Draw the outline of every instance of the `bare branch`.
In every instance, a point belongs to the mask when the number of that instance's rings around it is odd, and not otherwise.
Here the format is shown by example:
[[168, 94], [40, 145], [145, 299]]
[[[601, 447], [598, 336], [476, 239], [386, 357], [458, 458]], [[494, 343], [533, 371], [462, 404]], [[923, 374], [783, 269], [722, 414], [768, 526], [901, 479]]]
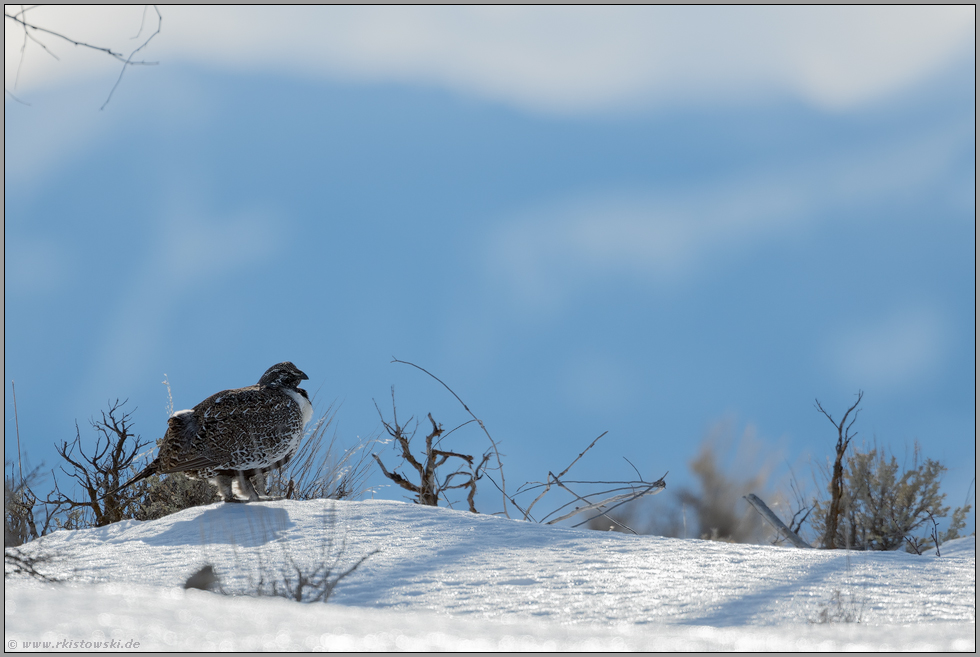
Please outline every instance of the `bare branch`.
[[385, 476], [410, 492], [419, 493], [419, 487], [413, 484], [398, 473], [390, 473], [385, 467], [377, 454], [372, 454], [373, 457], [378, 464]]
[[[104, 109], [111, 99], [114, 92], [120, 83], [128, 65], [139, 64], [149, 64], [146, 62], [133, 62], [132, 59], [138, 52], [148, 45], [151, 40], [161, 31], [162, 23], [162, 16], [157, 8], [154, 4], [153, 8], [157, 15], [158, 23], [156, 31], [146, 39], [147, 40], [134, 50], [125, 61], [118, 77], [114, 85], [100, 111]], [[140, 30], [142, 32], [142, 22]], [[153, 62], [152, 65], [158, 64]], [[145, 17], [145, 9], [144, 11], [144, 19]]]
[[[142, 33], [146, 20], [147, 11], [150, 7], [148, 5], [144, 5], [143, 12], [141, 16], [141, 21], [139, 29], [136, 35], [130, 39], [133, 40], [138, 39]], [[155, 11], [157, 6], [154, 6]]]
[[[612, 497], [596, 503], [589, 502], [589, 500], [575, 493], [556, 478], [553, 479], [557, 485], [571, 494], [579, 501], [585, 502], [586, 506], [577, 508], [571, 512], [549, 522], [548, 524], [554, 524], [585, 511], [597, 508], [601, 508], [615, 501], [629, 497], [629, 495], [621, 495]], [[598, 517], [605, 517], [609, 520], [635, 534], [637, 533], [632, 529], [610, 517], [604, 512]], [[551, 472], [548, 476], [551, 477]]]
[[565, 475], [571, 468], [573, 466], [604, 436], [607, 435], [608, 431], [605, 431], [601, 434], [573, 460], [571, 464], [562, 471], [555, 479], [559, 479]]
[[[829, 487], [831, 495], [830, 507], [828, 511], [823, 541], [823, 548], [837, 548], [837, 530], [840, 517], [843, 512], [843, 497], [844, 457], [846, 450], [850, 443], [857, 434], [851, 434], [850, 429], [856, 421], [859, 411], [858, 407], [863, 397], [863, 391], [858, 390], [856, 402], [848, 409], [839, 424], [822, 406], [819, 401], [815, 399], [815, 406], [834, 426], [838, 433], [835, 454], [835, 458]], [[849, 424], [846, 422], [853, 411], [854, 415]]]
[[20, 17], [21, 12], [17, 14], [11, 14], [4, 10], [5, 18], [10, 19], [22, 25], [25, 30], [30, 29], [40, 32], [46, 33], [58, 38], [62, 39], [76, 46], [80, 46], [98, 51], [103, 52], [122, 62], [126, 62], [126, 58], [120, 53], [114, 51], [109, 48], [100, 47], [84, 42], [77, 41], [58, 32], [53, 31], [25, 21], [24, 19]]
[[[104, 109], [111, 99], [120, 83], [127, 67], [139, 65], [156, 65], [160, 62], [140, 60], [134, 60], [135, 56], [146, 47], [161, 30], [162, 26], [162, 15], [157, 6], [152, 5], [157, 17], [157, 29], [127, 56], [110, 48], [95, 45], [74, 39], [66, 35], [27, 21], [25, 17], [27, 11], [35, 7], [24, 8], [15, 13], [10, 13], [5, 9], [4, 14], [5, 18], [19, 24], [23, 30], [24, 39], [20, 49], [20, 54], [14, 88], [17, 88], [28, 40], [34, 42], [55, 59], [60, 61], [57, 55], [48, 48], [46, 44], [36, 37], [32, 32], [46, 34], [65, 41], [77, 47], [81, 47], [104, 53], [122, 63], [122, 69], [100, 110]], [[147, 12], [145, 6], [139, 30], [135, 38], [142, 34]], [[10, 92], [5, 90], [7, 94], [19, 102], [23, 102], [18, 99]]]

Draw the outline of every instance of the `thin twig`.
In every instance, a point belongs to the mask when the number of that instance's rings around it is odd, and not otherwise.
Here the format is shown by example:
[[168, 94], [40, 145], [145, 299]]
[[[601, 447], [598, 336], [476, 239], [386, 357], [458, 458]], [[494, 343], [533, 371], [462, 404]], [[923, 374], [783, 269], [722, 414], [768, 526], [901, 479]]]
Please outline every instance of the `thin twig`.
[[[598, 503], [593, 503], [575, 493], [555, 478], [555, 483], [562, 488], [570, 493], [580, 501], [584, 502], [589, 506], [579, 508], [568, 514], [549, 523], [553, 524], [569, 517], [593, 508], [600, 508], [610, 502], [620, 498], [617, 497], [609, 498]], [[637, 532], [624, 524], [619, 522], [607, 515], [604, 511], [600, 516], [605, 518], [618, 525], [626, 529], [633, 534], [637, 534]]]
[[[604, 436], [609, 432], [607, 431], [601, 434], [572, 461], [555, 479], [556, 481], [566, 474], [571, 468], [579, 460]], [[549, 481], [545, 486], [545, 490], [528, 506], [524, 513], [524, 519], [526, 520], [531, 517], [530, 513], [535, 504], [550, 490], [551, 484], [551, 474], [549, 471]]]
[[[619, 507], [643, 496], [657, 494], [665, 489], [665, 483], [661, 481], [651, 483], [647, 489], [641, 491], [630, 497], [626, 497], [617, 503], [611, 506], [603, 512], [571, 526], [574, 528], [587, 524], [600, 517], [606, 516], [607, 513], [612, 511]], [[615, 500], [608, 500], [605, 502], [611, 502]]]
[[18, 452], [18, 463], [21, 485], [22, 487], [24, 484], [24, 478], [22, 466], [22, 457], [21, 444], [19, 430], [19, 424], [17, 406], [15, 387], [15, 383], [11, 379], [12, 390], [12, 394], [15, 416], [15, 428], [17, 440]]
[[31, 104], [24, 101], [20, 99], [15, 95], [11, 92], [5, 88], [5, 94], [12, 98], [16, 102], [26, 106], [31, 106]]
[[140, 26], [137, 34], [130, 39], [133, 40], [138, 39], [142, 32], [145, 24], [147, 11], [149, 7], [148, 5], [144, 5], [143, 13], [142, 13]]
[[[116, 89], [120, 83], [128, 65], [135, 64], [132, 60], [133, 56], [149, 44], [149, 43], [156, 35], [160, 33], [162, 26], [162, 17], [158, 8], [154, 5], [154, 10], [157, 14], [158, 24], [156, 31], [142, 44], [131, 53], [124, 63], [119, 75], [104, 104], [100, 107], [100, 111], [104, 110], [105, 106], [109, 103]], [[142, 23], [140, 30], [142, 32]], [[145, 16], [145, 8], [144, 10], [144, 18]]]

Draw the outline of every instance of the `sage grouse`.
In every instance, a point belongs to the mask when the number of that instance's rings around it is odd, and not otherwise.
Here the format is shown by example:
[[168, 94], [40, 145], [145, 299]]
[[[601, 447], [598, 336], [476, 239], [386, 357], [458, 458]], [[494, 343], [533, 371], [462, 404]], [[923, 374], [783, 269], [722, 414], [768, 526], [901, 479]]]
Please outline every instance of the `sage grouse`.
[[206, 479], [216, 486], [223, 502], [255, 501], [266, 499], [265, 474], [285, 465], [297, 451], [306, 425], [312, 417], [312, 407], [306, 391], [297, 385], [309, 377], [290, 362], [283, 362], [269, 368], [254, 386], [218, 392], [191, 409], [176, 412], [169, 418], [167, 431], [161, 442], [157, 458], [122, 488], [151, 475], [182, 472], [192, 479]]

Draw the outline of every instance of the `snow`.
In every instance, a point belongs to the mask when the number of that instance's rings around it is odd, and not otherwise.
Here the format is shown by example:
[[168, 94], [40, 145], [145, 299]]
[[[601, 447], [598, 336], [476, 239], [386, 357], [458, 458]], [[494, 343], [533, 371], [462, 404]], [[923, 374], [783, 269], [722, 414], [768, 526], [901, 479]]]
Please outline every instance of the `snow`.
[[[68, 580], [54, 585], [18, 577], [5, 579], [5, 645], [10, 649], [85, 649], [84, 642], [116, 641], [110, 647], [150, 650], [698, 650], [975, 650], [975, 536], [943, 545], [942, 556], [811, 550], [577, 530], [397, 502], [376, 500], [356, 502], [288, 501], [200, 506], [151, 522], [127, 521], [96, 529], [56, 532], [25, 547], [32, 552], [55, 555], [44, 571]], [[380, 548], [338, 586], [327, 604], [245, 595], [281, 577], [289, 562], [305, 567], [339, 558], [339, 571]], [[227, 595], [181, 588], [187, 578], [207, 562], [214, 565]], [[821, 611], [861, 616], [859, 623], [820, 623]]]

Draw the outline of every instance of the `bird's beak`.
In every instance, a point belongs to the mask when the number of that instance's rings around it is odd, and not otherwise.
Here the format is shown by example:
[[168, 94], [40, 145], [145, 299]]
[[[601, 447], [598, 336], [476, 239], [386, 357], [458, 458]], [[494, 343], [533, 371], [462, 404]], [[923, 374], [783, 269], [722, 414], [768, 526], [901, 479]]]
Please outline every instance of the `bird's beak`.
[[300, 378], [300, 380], [309, 380], [309, 378], [306, 374], [301, 371], [298, 371]]

